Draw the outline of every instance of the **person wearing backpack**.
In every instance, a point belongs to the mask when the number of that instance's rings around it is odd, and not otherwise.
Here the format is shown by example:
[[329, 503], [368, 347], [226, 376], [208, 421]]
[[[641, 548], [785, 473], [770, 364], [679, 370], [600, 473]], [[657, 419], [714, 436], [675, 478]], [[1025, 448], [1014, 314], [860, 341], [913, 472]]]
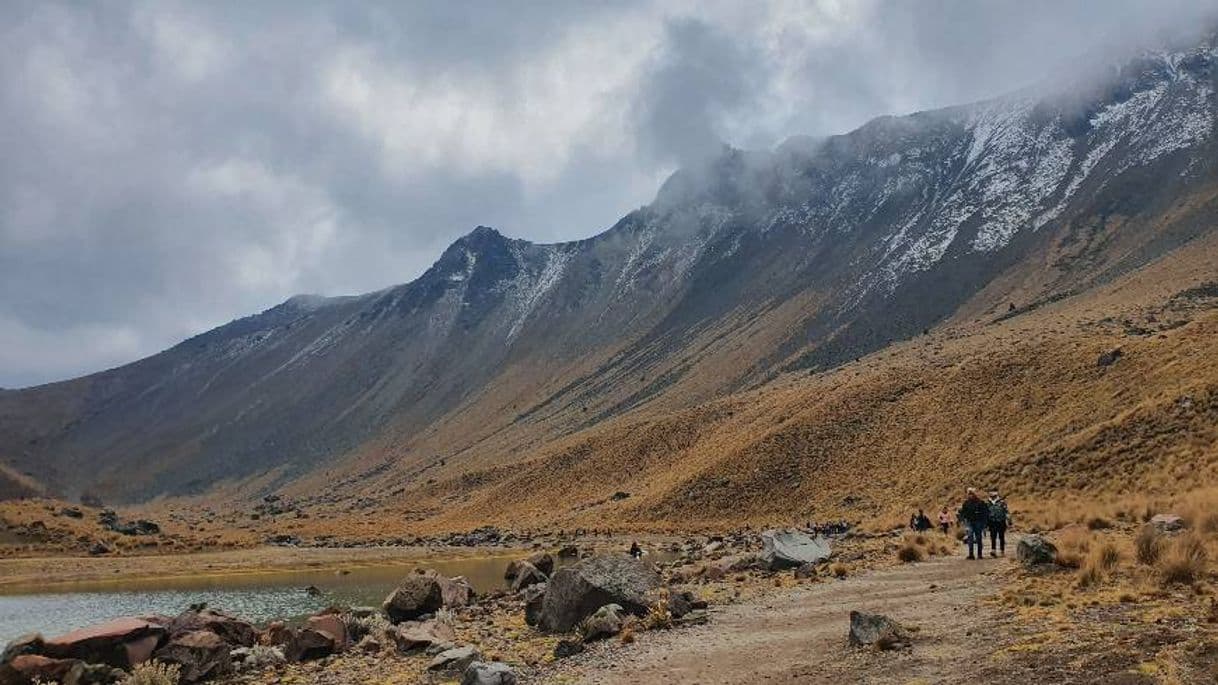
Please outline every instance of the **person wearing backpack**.
[[987, 526], [990, 532], [991, 548], [990, 557], [995, 557], [999, 555], [1005, 555], [1005, 533], [1010, 521], [1009, 509], [1006, 503], [996, 490], [989, 493], [990, 497], [988, 504], [988, 519]]
[[[970, 487], [967, 491], [967, 496], [959, 511], [959, 518], [966, 530], [966, 542], [968, 546], [968, 559], [983, 559], [984, 531], [989, 519], [989, 510], [987, 504], [979, 498], [975, 489]], [[976, 549], [976, 556], [974, 556], [974, 545]]]

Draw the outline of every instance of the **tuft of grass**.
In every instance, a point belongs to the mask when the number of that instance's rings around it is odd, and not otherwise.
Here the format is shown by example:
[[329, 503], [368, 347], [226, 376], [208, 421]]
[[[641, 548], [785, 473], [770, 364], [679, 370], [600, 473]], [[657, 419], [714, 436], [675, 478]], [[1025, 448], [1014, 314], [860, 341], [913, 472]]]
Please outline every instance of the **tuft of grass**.
[[644, 627], [648, 630], [664, 629], [671, 628], [673, 624], [673, 618], [669, 606], [669, 592], [667, 588], [663, 588], [657, 601], [650, 606], [646, 615], [643, 620]]
[[899, 560], [906, 563], [918, 562], [924, 560], [924, 553], [922, 548], [911, 541], [906, 541], [898, 550], [897, 555]]
[[1158, 569], [1162, 585], [1191, 584], [1204, 572], [1208, 554], [1203, 540], [1193, 532], [1176, 538], [1158, 562]]
[[1121, 559], [1120, 551], [1112, 541], [1104, 541], [1093, 546], [1079, 569], [1077, 583], [1079, 587], [1091, 587], [1101, 584], [1119, 564]]
[[635, 642], [635, 634], [633, 624], [624, 626], [622, 630], [619, 633], [619, 639], [622, 644], [631, 644]]
[[848, 576], [850, 571], [849, 566], [843, 563], [834, 563], [829, 568], [830, 573], [837, 578], [844, 578]]
[[1139, 530], [1134, 540], [1135, 556], [1138, 563], [1149, 566], [1153, 566], [1157, 564], [1163, 553], [1165, 545], [1164, 535], [1152, 525], [1144, 524]]
[[130, 674], [122, 680], [122, 685], [178, 685], [180, 678], [180, 666], [173, 664], [168, 664], [153, 660], [136, 665]]

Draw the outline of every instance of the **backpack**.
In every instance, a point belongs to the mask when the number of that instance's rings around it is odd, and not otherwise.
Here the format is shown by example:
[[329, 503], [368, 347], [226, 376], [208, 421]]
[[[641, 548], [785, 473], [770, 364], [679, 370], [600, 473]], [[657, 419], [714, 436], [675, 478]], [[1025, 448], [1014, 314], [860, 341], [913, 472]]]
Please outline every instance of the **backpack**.
[[993, 523], [1007, 523], [1009, 517], [1007, 505], [1003, 499], [996, 502], [991, 502], [988, 504], [989, 516], [989, 521]]

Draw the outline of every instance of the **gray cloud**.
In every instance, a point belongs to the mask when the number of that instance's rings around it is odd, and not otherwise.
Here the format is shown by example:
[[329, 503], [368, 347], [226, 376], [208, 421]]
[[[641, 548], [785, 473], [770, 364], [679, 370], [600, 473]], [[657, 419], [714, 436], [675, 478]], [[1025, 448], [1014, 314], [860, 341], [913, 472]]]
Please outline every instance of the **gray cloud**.
[[12, 387], [63, 378], [136, 359], [229, 319], [266, 308], [297, 292], [359, 293], [416, 277], [450, 241], [479, 223], [540, 241], [586, 237], [650, 198], [674, 165], [728, 144], [768, 147], [790, 135], [844, 132], [879, 114], [931, 108], [1001, 93], [1063, 70], [1082, 54], [1101, 60], [1212, 21], [1216, 1], [969, 2], [831, 1], [754, 3], [632, 2], [426, 2], [352, 6], [337, 2], [79, 4], [17, 0], [0, 5], [0, 315], [0, 385]]

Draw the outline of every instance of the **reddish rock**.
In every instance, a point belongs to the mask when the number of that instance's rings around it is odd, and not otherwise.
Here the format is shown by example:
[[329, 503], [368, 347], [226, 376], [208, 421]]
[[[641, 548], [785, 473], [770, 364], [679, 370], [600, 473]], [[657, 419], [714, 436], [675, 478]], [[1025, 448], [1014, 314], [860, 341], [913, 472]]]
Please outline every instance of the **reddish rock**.
[[325, 632], [306, 627], [296, 632], [293, 640], [285, 648], [285, 657], [290, 661], [304, 661], [323, 658], [339, 651], [340, 647], [333, 636]]
[[43, 652], [50, 657], [62, 659], [79, 659], [88, 663], [99, 663], [118, 668], [128, 669], [145, 659], [166, 636], [167, 630], [163, 627], [142, 619], [128, 617], [77, 630], [45, 641]]
[[58, 683], [62, 685], [75, 685], [80, 682], [84, 669], [84, 664], [78, 659], [58, 659], [32, 654], [22, 654], [0, 667], [0, 683], [7, 685], [25, 685], [36, 682]]
[[265, 630], [259, 635], [259, 643], [268, 646], [287, 647], [295, 638], [295, 630], [287, 626], [281, 621], [276, 621], [269, 624]]
[[306, 623], [306, 627], [328, 635], [333, 641], [337, 649], [341, 649], [345, 647], [347, 643], [347, 637], [346, 626], [338, 615], [332, 614], [323, 614], [310, 617]]

